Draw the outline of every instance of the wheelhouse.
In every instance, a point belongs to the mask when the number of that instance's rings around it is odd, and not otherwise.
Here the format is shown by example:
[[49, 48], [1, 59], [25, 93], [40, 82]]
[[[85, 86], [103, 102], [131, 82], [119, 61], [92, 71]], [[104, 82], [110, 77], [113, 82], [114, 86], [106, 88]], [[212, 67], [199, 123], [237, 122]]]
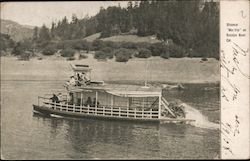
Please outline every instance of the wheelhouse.
[[47, 115], [55, 114], [56, 115], [71, 117], [83, 117], [102, 118], [126, 120], [155, 121], [168, 121], [172, 122], [177, 121], [193, 121], [185, 118], [185, 112], [181, 107], [171, 106], [162, 96], [162, 88], [150, 85], [146, 86], [119, 84], [107, 84], [102, 81], [95, 81], [91, 80], [91, 68], [87, 65], [78, 64], [74, 65], [70, 65], [76, 77], [81, 78], [80, 75], [83, 74], [84, 76], [89, 75], [88, 79], [81, 79], [87, 81], [82, 83], [77, 79], [78, 83], [68, 84], [65, 86], [67, 93], [63, 95], [60, 95], [60, 99], [53, 93], [53, 97], [47, 95], [43, 97], [38, 96], [38, 105], [34, 105], [34, 111]]

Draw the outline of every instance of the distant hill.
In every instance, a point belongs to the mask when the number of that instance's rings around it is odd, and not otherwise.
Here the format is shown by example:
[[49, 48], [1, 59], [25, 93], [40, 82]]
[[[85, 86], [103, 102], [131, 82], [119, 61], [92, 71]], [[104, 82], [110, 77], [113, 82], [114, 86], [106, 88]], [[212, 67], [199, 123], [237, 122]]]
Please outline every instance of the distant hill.
[[0, 28], [1, 26], [0, 31], [1, 33], [10, 35], [10, 36], [14, 41], [18, 41], [23, 40], [23, 39], [32, 37], [33, 33], [33, 28], [35, 27], [25, 25], [21, 25], [13, 21], [9, 20], [5, 20], [1, 19], [0, 22], [1, 23]]

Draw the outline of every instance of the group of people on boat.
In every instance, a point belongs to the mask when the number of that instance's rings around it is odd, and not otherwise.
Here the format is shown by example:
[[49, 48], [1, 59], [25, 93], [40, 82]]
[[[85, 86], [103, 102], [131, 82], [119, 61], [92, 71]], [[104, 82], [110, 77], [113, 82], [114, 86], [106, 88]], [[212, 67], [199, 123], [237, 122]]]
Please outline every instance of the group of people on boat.
[[90, 83], [90, 79], [88, 73], [83, 72], [79, 72], [77, 73], [76, 74], [76, 75], [70, 77], [70, 80], [66, 82], [66, 88], [68, 88], [70, 86], [77, 86], [88, 85]]
[[[72, 93], [69, 93], [69, 96], [66, 98], [68, 98], [67, 100], [63, 100], [62, 93], [57, 93], [59, 94], [53, 94], [53, 96], [49, 99], [53, 102], [51, 103], [59, 103], [63, 102], [67, 103], [71, 105], [73, 105], [73, 97]], [[99, 107], [99, 103], [100, 104], [98, 100], [96, 103], [96, 98], [93, 98], [93, 102], [91, 97], [88, 97], [84, 104], [82, 105], [86, 106], [95, 107], [96, 104], [98, 108]], [[77, 103], [76, 104], [76, 105], [80, 105], [80, 102], [79, 102]]]

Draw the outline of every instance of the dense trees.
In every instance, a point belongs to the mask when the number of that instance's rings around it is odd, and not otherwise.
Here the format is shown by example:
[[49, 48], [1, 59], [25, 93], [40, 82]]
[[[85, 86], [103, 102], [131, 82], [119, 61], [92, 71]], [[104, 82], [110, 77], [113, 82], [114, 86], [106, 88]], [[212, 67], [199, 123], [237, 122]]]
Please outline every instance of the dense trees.
[[40, 30], [39, 34], [39, 38], [38, 39], [40, 42], [49, 41], [51, 38], [49, 30], [45, 25], [43, 25]]
[[12, 48], [14, 46], [14, 42], [10, 37], [9, 35], [0, 33], [0, 51], [5, 51], [9, 48]]
[[[119, 46], [123, 48], [140, 50], [138, 57], [147, 57], [150, 55], [157, 56], [161, 56], [165, 58], [172, 57], [181, 57], [185, 56], [194, 57], [212, 57], [219, 58], [219, 2], [208, 2], [201, 0], [190, 1], [178, 0], [158, 1], [154, 0], [146, 1], [129, 1], [127, 7], [123, 8], [119, 6], [111, 6], [105, 9], [101, 8], [97, 15], [92, 17], [86, 16], [80, 20], [77, 16], [73, 14], [70, 21], [65, 17], [61, 20], [57, 22], [52, 22], [50, 30], [44, 25], [40, 28], [34, 28], [33, 41], [36, 44], [32, 46], [44, 51], [45, 54], [50, 54], [54, 53], [51, 45], [56, 43], [55, 48], [60, 49], [72, 48], [77, 50], [103, 50], [96, 55], [98, 57], [102, 57], [103, 53], [108, 53], [102, 48], [109, 47], [115, 49]], [[90, 44], [91, 43], [81, 40], [85, 37], [98, 32], [101, 32], [101, 37], [107, 37], [118, 34], [136, 34], [140, 36], [154, 35], [164, 42], [153, 45], [150, 45], [130, 43], [125, 43], [119, 44], [111, 42], [102, 42], [97, 40]], [[18, 43], [16, 47], [18, 50]]]
[[68, 21], [66, 17], [55, 25], [55, 23], [52, 24], [51, 35], [54, 35], [61, 40], [76, 39], [80, 39], [97, 32], [101, 32], [101, 37], [108, 37], [114, 35], [131, 31], [131, 29], [135, 29], [138, 36], [156, 35], [158, 39], [167, 42], [171, 40], [177, 45], [185, 49], [185, 51], [182, 56], [210, 57], [214, 57], [218, 58], [219, 48], [219, 6], [218, 2], [206, 2], [201, 0], [191, 1], [160, 1], [153, 0], [149, 1], [145, 1], [137, 2], [129, 1], [127, 7], [123, 8], [119, 6], [113, 6], [106, 8], [108, 9], [100, 8], [99, 12], [96, 16], [89, 18], [88, 16], [82, 19], [78, 19], [74, 14], [70, 23]]
[[106, 9], [101, 9], [97, 16], [99, 26], [98, 30], [102, 32], [102, 37], [106, 37], [111, 36], [117, 32], [127, 32], [133, 28], [137, 29], [137, 35], [142, 36], [152, 35], [154, 34], [160, 39], [164, 41], [171, 40], [176, 44], [189, 51], [196, 52], [192, 55], [197, 56], [218, 57], [219, 49], [219, 11], [218, 2], [190, 1], [141, 1], [138, 5], [138, 2], [128, 2], [128, 6], [126, 9], [119, 7], [109, 7]]

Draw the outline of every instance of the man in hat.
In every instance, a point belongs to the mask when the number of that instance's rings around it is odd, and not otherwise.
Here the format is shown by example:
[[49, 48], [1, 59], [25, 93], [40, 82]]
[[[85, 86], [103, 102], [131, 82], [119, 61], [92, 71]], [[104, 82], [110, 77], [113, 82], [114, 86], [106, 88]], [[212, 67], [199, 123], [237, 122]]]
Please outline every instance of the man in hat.
[[82, 77], [87, 85], [88, 84], [90, 83], [90, 79], [88, 74], [84, 72], [82, 72]]
[[57, 98], [58, 96], [58, 102], [61, 102], [63, 100], [62, 96], [63, 98], [62, 93], [58, 93]]
[[55, 101], [55, 103], [59, 103], [59, 99], [54, 93], [53, 96], [50, 98], [54, 104]]
[[71, 75], [70, 79], [69, 84], [70, 82], [70, 85], [76, 86], [76, 81], [73, 75], [72, 77]]

